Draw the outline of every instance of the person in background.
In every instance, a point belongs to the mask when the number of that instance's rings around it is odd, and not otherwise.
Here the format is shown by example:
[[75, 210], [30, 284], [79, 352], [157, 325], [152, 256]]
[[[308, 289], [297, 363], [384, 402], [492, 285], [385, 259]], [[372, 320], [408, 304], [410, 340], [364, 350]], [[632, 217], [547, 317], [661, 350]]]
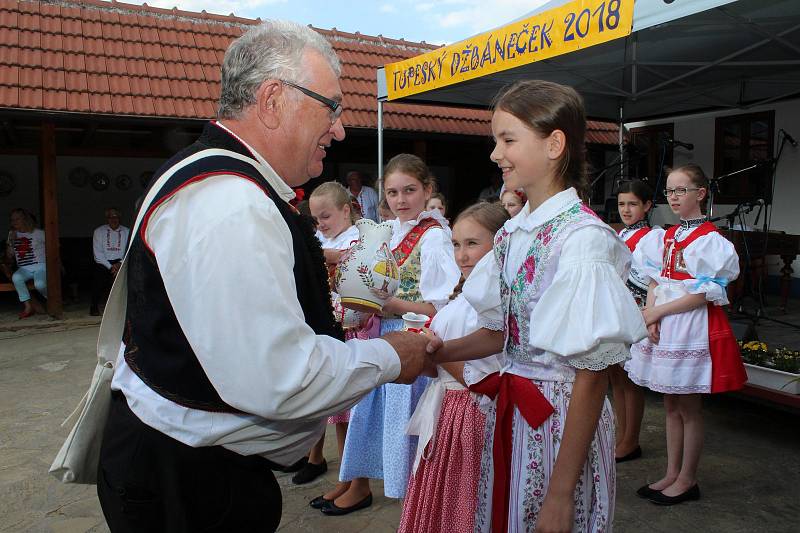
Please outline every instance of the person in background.
[[6, 257], [16, 263], [17, 270], [13, 272], [11, 278], [23, 307], [19, 315], [20, 320], [26, 318], [36, 313], [35, 303], [27, 287], [27, 281], [33, 280], [35, 288], [43, 297], [47, 298], [46, 260], [45, 253], [45, 232], [35, 226], [35, 220], [29, 212], [21, 208], [11, 210], [10, 220], [11, 226], [7, 240]]
[[379, 222], [377, 208], [379, 202], [377, 192], [371, 187], [364, 185], [364, 175], [358, 171], [352, 171], [347, 173], [345, 181], [347, 185], [348, 190], [353, 198], [357, 201], [361, 209], [362, 216], [377, 222]]
[[445, 196], [441, 193], [437, 192], [433, 192], [431, 196], [426, 205], [425, 210], [428, 211], [435, 209], [439, 211], [442, 217], [447, 218], [447, 204]]
[[509, 214], [512, 218], [520, 212], [527, 201], [527, 198], [524, 191], [512, 190], [505, 190], [500, 196], [500, 202], [502, 206]]
[[95, 229], [93, 235], [93, 252], [94, 262], [92, 272], [92, 290], [90, 308], [90, 316], [100, 316], [99, 306], [100, 301], [105, 299], [124, 258], [129, 238], [130, 230], [121, 224], [120, 211], [115, 208], [108, 208], [104, 211], [107, 223]]
[[394, 220], [396, 217], [389, 207], [389, 206], [385, 198], [381, 200], [381, 201], [378, 207], [378, 211], [380, 219], [379, 222], [383, 222], [387, 221]]
[[[624, 369], [624, 363], [609, 367], [609, 375], [612, 389], [613, 405], [616, 417], [616, 440], [615, 461], [619, 463], [636, 459], [642, 456], [639, 438], [644, 408], [644, 393], [641, 387], [632, 382]], [[648, 220], [648, 214], [653, 205], [652, 201], [653, 195], [652, 189], [642, 180], [621, 182], [618, 191], [618, 211], [625, 226], [618, 234], [633, 254], [641, 240], [652, 230]], [[649, 280], [632, 264], [626, 284], [639, 308], [643, 309], [646, 303]]]
[[478, 200], [481, 201], [490, 201], [489, 202], [498, 200], [503, 187], [503, 181], [501, 176], [494, 172], [490, 177], [490, 185], [483, 189], [479, 194]]

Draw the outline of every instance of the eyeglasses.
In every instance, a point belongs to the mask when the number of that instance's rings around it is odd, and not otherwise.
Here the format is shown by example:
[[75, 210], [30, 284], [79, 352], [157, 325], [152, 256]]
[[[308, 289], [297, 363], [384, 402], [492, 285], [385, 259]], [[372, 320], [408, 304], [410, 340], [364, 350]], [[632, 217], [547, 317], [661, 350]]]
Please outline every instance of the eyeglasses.
[[343, 108], [339, 102], [328, 98], [306, 88], [291, 82], [284, 80], [280, 80], [282, 83], [298, 90], [304, 94], [316, 100], [329, 108], [329, 117], [332, 125], [342, 116]]
[[685, 196], [688, 191], [697, 191], [701, 189], [699, 188], [678, 187], [671, 189], [669, 188], [662, 191], [665, 197], [668, 197], [674, 194], [674, 195], [678, 197]]

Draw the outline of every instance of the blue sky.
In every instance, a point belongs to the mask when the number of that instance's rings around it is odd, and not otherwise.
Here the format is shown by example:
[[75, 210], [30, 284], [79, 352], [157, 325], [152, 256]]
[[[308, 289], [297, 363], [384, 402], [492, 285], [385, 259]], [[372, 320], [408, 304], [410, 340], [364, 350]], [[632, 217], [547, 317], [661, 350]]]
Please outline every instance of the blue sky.
[[[148, 5], [198, 11], [204, 10], [208, 12], [227, 15], [232, 12], [240, 16], [251, 18], [283, 18], [328, 29], [335, 27], [340, 30], [375, 35], [381, 34], [387, 37], [439, 44], [452, 43], [511, 21], [541, 5], [546, 0], [397, 0], [391, 1], [381, 0], [367, 1], [345, 0], [149, 0]], [[142, 3], [137, 0], [125, 0], [132, 3]]]

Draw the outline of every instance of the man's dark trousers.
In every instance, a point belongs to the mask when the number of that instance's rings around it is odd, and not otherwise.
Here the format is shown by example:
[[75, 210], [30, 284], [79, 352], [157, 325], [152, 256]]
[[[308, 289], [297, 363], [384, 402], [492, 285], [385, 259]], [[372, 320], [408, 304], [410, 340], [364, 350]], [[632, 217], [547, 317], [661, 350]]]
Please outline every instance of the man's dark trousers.
[[218, 446], [191, 448], [142, 423], [130, 409], [122, 393], [114, 392], [101, 450], [97, 490], [104, 515], [112, 533], [143, 532], [192, 532], [207, 531], [230, 532], [273, 532], [280, 523], [282, 504], [280, 489], [266, 459], [256, 456], [245, 457]]

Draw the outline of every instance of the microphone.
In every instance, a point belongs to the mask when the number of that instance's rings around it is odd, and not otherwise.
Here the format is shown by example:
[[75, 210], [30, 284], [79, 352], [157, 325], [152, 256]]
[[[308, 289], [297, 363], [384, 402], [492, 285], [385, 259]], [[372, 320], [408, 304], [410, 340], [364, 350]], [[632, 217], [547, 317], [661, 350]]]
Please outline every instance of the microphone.
[[692, 143], [688, 143], [676, 140], [668, 136], [665, 140], [666, 142], [675, 146], [682, 147], [688, 150], [693, 150], [694, 148], [694, 144]]
[[798, 145], [798, 141], [797, 141], [785, 130], [781, 128], [780, 130], [778, 131], [783, 133], [784, 137], [793, 147], [797, 147]]

